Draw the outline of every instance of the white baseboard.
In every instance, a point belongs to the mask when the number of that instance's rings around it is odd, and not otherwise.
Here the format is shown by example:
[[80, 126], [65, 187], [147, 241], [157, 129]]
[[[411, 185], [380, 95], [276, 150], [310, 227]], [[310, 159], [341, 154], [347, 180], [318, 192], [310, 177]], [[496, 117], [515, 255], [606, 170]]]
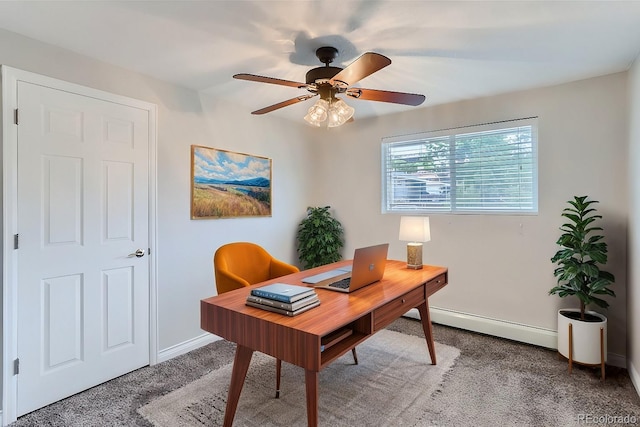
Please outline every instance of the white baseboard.
[[629, 374], [632, 382], [639, 396], [640, 396], [640, 374], [631, 361], [630, 363], [629, 361], [627, 368]]
[[607, 359], [606, 364], [612, 366], [623, 368], [627, 368], [627, 361], [626, 356], [610, 352], [608, 352], [607, 355]]
[[159, 351], [157, 358], [157, 363], [160, 363], [189, 352], [221, 339], [221, 338], [212, 334], [206, 333], [199, 336]]
[[[553, 330], [502, 320], [451, 310], [434, 307], [430, 307], [431, 322], [435, 323], [481, 333], [547, 348], [553, 349], [557, 349], [557, 332]], [[626, 368], [626, 357], [610, 352], [607, 355], [608, 364], [614, 366]], [[417, 309], [413, 309], [405, 314], [406, 316], [419, 319], [419, 313]]]

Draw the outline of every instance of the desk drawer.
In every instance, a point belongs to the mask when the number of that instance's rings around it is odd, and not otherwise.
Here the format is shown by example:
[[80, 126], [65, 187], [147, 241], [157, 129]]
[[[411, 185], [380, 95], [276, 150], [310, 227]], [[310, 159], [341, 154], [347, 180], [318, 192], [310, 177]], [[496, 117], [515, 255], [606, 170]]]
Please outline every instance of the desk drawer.
[[425, 293], [424, 286], [421, 286], [391, 301], [382, 307], [374, 310], [374, 331], [377, 331], [385, 327], [410, 309], [415, 307], [425, 301]]
[[426, 288], [427, 298], [433, 294], [437, 291], [444, 287], [447, 283], [447, 273], [442, 273], [444, 274], [439, 275], [426, 283]]

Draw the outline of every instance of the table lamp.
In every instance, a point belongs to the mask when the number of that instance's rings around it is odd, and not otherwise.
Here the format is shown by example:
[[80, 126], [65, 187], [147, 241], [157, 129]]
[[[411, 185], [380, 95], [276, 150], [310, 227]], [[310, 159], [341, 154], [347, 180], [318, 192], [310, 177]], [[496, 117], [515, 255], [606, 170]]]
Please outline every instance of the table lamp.
[[430, 241], [430, 230], [429, 217], [408, 217], [402, 216], [400, 223], [399, 240], [404, 241], [408, 241], [407, 248], [407, 268], [414, 269], [423, 269], [422, 254], [422, 242]]

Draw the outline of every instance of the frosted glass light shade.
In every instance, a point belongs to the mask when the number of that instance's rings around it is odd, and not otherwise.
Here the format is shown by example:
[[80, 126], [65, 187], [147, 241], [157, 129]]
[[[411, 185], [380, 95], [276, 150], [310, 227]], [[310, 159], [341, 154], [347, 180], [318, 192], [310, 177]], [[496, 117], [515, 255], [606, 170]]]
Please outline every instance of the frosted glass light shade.
[[304, 118], [309, 124], [319, 127], [323, 121], [327, 120], [327, 112], [329, 108], [329, 103], [323, 99], [319, 99], [313, 106], [309, 108], [308, 113]]
[[335, 101], [332, 101], [329, 107], [328, 118], [328, 127], [336, 127], [342, 125], [352, 117], [355, 111], [354, 108], [351, 107], [342, 100], [337, 98]]

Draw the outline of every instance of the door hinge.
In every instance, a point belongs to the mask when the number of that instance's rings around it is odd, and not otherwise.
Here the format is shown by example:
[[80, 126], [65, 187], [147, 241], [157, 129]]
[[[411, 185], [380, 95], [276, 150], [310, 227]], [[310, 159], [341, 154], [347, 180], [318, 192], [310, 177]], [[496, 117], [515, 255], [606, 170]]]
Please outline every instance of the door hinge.
[[14, 249], [18, 249], [19, 247], [19, 234], [15, 234], [14, 237]]
[[14, 361], [14, 375], [18, 375], [19, 373], [19, 358], [16, 358]]
[[18, 113], [18, 109], [15, 109], [14, 112], [14, 122], [17, 126], [19, 122], [18, 117], [19, 117]]

